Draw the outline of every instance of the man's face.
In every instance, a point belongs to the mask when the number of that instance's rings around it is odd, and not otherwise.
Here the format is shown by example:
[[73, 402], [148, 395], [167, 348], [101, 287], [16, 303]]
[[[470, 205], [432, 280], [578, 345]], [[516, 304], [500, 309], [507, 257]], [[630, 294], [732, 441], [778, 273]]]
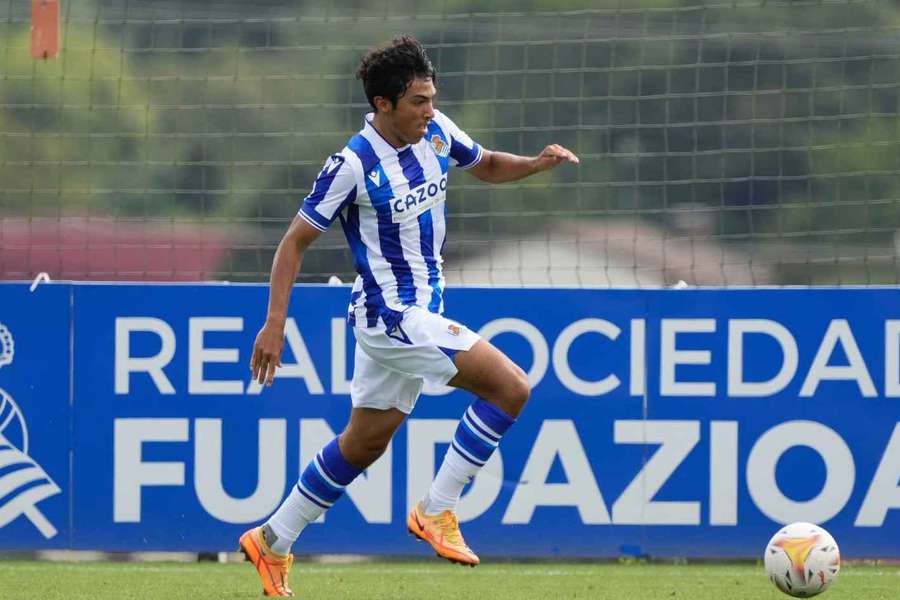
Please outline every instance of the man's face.
[[428, 123], [434, 116], [434, 101], [437, 91], [430, 78], [416, 78], [403, 95], [398, 98], [396, 107], [392, 107], [390, 102], [386, 100], [384, 104], [385, 108], [384, 115], [388, 120], [393, 133], [405, 144], [414, 144], [420, 141], [426, 132]]

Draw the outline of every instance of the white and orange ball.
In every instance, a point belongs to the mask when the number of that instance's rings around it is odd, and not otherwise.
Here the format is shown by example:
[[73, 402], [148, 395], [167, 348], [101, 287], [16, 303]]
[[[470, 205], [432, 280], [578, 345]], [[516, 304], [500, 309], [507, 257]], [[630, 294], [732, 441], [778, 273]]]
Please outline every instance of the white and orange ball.
[[824, 529], [811, 523], [797, 522], [783, 527], [771, 538], [766, 547], [764, 561], [766, 571], [771, 581], [783, 592], [791, 596], [804, 598], [817, 595], [830, 587], [840, 569], [841, 564], [839, 548], [833, 537]]

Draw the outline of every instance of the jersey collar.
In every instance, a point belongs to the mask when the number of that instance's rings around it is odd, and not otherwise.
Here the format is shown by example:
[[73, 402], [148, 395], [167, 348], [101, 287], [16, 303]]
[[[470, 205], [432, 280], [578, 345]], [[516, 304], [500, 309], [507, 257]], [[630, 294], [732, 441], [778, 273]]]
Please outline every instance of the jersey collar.
[[370, 112], [365, 115], [364, 124], [364, 131], [367, 130], [371, 132], [383, 141], [386, 146], [395, 152], [399, 153], [411, 147], [411, 144], [407, 144], [399, 148], [394, 147], [391, 143], [387, 141], [381, 133], [374, 126], [372, 122], [374, 118], [374, 112]]

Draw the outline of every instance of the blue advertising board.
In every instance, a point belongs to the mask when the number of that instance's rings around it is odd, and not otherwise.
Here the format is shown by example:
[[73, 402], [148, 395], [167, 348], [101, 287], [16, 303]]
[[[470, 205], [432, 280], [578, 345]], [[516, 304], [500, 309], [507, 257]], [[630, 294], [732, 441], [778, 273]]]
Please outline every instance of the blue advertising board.
[[[891, 289], [600, 290], [449, 289], [446, 294], [447, 313], [502, 349], [527, 372], [533, 389], [528, 406], [460, 501], [459, 514], [468, 543], [483, 556], [620, 556], [756, 557], [781, 523], [803, 520], [820, 523], [836, 537], [846, 557], [900, 557], [900, 291]], [[349, 290], [342, 286], [298, 286], [292, 297], [283, 366], [270, 389], [253, 384], [247, 364], [254, 337], [266, 314], [266, 285], [41, 285], [32, 293], [22, 284], [1, 284], [0, 295], [0, 549], [232, 550], [241, 531], [271, 515], [314, 453], [341, 430], [349, 414], [354, 341], [345, 319]], [[425, 492], [471, 396], [459, 390], [428, 389], [385, 454], [348, 488], [347, 496], [304, 533], [294, 550], [303, 553], [415, 554], [427, 551], [405, 534], [405, 515]]]

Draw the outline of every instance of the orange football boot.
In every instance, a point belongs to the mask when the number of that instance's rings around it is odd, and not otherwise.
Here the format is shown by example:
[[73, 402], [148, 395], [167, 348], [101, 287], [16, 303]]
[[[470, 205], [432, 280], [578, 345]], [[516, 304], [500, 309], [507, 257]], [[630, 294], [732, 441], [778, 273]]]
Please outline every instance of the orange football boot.
[[420, 540], [428, 542], [439, 556], [452, 562], [473, 567], [480, 563], [479, 557], [467, 546], [459, 528], [458, 520], [455, 514], [448, 510], [435, 515], [426, 515], [422, 509], [420, 501], [409, 515], [407, 521], [408, 529], [410, 533]]
[[245, 532], [240, 538], [240, 550], [244, 555], [247, 561], [253, 563], [262, 582], [264, 595], [286, 597], [295, 595], [288, 585], [288, 575], [293, 562], [293, 554], [285, 556], [275, 554], [266, 543], [262, 534], [262, 527], [255, 527]]

